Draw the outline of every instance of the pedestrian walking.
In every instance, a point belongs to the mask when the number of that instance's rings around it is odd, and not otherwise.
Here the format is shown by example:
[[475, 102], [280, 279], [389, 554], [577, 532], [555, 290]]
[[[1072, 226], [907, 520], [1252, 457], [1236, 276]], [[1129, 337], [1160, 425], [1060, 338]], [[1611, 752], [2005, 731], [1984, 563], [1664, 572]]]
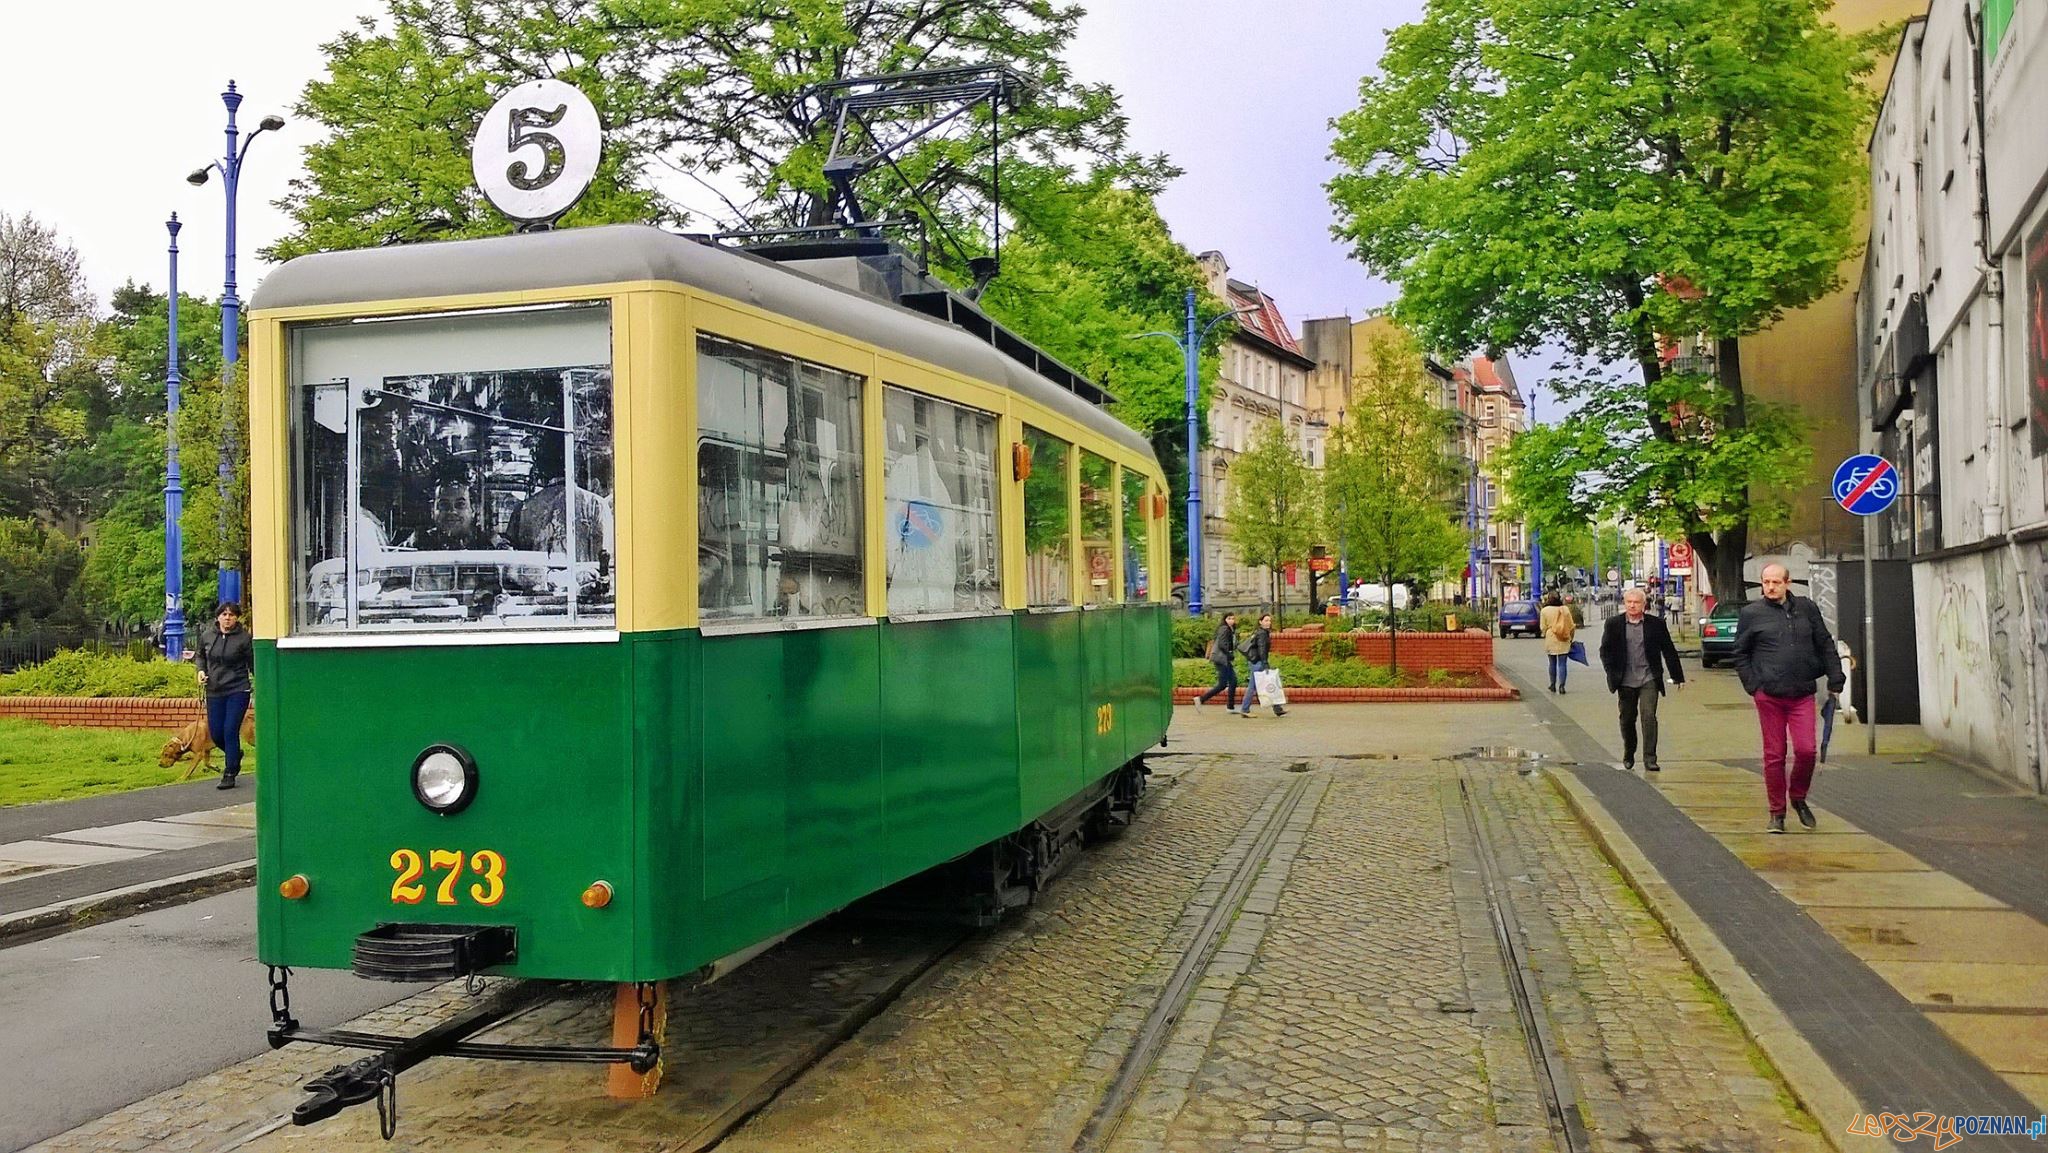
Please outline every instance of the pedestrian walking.
[[1624, 768], [1632, 770], [1640, 742], [1646, 772], [1658, 772], [1658, 707], [1667, 685], [1665, 670], [1670, 670], [1669, 685], [1682, 688], [1686, 678], [1665, 621], [1646, 613], [1648, 602], [1645, 589], [1632, 587], [1622, 592], [1622, 613], [1607, 619], [1600, 644], [1600, 658], [1611, 691], [1618, 697]]
[[1577, 623], [1569, 606], [1565, 605], [1560, 594], [1554, 591], [1546, 595], [1539, 619], [1539, 628], [1543, 636], [1549, 674], [1549, 691], [1561, 694], [1565, 692], [1571, 651], [1577, 628]]
[[194, 657], [198, 678], [204, 689], [209, 735], [214, 744], [225, 752], [224, 770], [217, 789], [234, 789], [243, 758], [240, 730], [249, 707], [253, 665], [253, 648], [249, 633], [240, 624], [240, 605], [225, 601], [218, 606], [215, 631], [203, 639]]
[[[1806, 802], [1816, 765], [1816, 681], [1825, 677], [1830, 699], [1836, 698], [1846, 683], [1838, 648], [1814, 602], [1791, 594], [1788, 569], [1774, 562], [1765, 566], [1759, 576], [1764, 599], [1744, 606], [1739, 617], [1733, 661], [1743, 687], [1755, 704], [1763, 734], [1765, 784], [1769, 811], [1768, 833], [1783, 834], [1788, 803], [1804, 827], [1812, 830], [1818, 823]], [[1792, 761], [1789, 781], [1786, 769], [1788, 737]]]
[[[1247, 658], [1252, 677], [1251, 683], [1246, 687], [1240, 715], [1248, 718], [1258, 696], [1257, 687], [1259, 674], [1268, 671], [1271, 652], [1271, 630], [1273, 619], [1272, 614], [1262, 614], [1258, 620], [1256, 629], [1238, 646]], [[1271, 706], [1276, 717], [1285, 715], [1286, 711], [1283, 705], [1275, 704]]]
[[1196, 698], [1195, 704], [1198, 711], [1218, 693], [1226, 694], [1226, 708], [1235, 708], [1236, 702], [1237, 678], [1235, 668], [1237, 614], [1226, 612], [1215, 632], [1206, 655], [1215, 667], [1216, 685]]

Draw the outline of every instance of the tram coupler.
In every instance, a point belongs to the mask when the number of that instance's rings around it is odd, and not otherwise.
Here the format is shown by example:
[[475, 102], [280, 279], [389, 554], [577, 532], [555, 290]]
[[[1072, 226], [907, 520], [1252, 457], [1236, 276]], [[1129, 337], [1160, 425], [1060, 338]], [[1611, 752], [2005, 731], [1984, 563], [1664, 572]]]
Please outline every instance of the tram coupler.
[[293, 1108], [291, 1119], [293, 1126], [306, 1126], [334, 1116], [350, 1106], [388, 1098], [392, 1106], [388, 1112], [380, 1106], [380, 1119], [386, 1127], [395, 1131], [396, 1072], [390, 1067], [390, 1053], [378, 1053], [333, 1069], [307, 1083], [305, 1088], [310, 1096]]

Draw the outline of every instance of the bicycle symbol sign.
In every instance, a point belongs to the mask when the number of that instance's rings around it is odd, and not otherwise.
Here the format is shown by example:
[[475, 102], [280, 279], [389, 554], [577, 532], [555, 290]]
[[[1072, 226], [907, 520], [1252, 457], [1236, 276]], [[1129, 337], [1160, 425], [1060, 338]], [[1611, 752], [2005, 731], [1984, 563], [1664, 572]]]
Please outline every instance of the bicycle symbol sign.
[[1855, 515], [1868, 516], [1884, 512], [1895, 502], [1900, 492], [1899, 473], [1889, 460], [1873, 454], [1859, 454], [1844, 461], [1835, 472], [1832, 485], [1833, 496], [1844, 509]]

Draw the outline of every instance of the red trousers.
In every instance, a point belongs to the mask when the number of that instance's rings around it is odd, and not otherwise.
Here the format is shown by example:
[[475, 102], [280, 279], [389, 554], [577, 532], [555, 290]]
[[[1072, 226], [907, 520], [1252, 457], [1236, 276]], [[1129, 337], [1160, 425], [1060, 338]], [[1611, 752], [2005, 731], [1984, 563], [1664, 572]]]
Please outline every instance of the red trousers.
[[[1806, 798], [1814, 772], [1817, 756], [1817, 718], [1815, 696], [1779, 697], [1759, 692], [1753, 697], [1762, 727], [1764, 776], [1770, 813], [1784, 815], [1789, 801], [1802, 801]], [[1788, 788], [1786, 765], [1788, 734], [1793, 760]]]

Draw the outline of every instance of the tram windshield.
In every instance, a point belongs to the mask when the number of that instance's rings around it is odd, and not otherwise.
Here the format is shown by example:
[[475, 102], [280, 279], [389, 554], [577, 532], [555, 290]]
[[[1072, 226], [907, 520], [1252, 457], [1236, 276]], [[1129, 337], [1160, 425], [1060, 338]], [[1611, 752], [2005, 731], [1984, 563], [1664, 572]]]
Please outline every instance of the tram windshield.
[[604, 305], [305, 326], [292, 333], [295, 633], [614, 625], [615, 543], [610, 330]]

